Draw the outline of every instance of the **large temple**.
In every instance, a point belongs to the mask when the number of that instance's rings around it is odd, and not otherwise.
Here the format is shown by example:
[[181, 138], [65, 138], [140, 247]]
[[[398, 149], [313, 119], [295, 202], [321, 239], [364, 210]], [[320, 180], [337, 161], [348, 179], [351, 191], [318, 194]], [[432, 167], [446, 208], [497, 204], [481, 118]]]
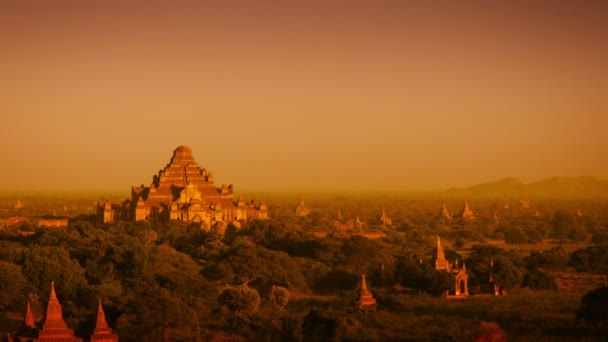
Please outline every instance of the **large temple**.
[[[29, 301], [27, 304], [26, 312], [22, 326], [12, 333], [7, 334], [6, 341], [11, 342], [82, 342], [83, 339], [75, 336], [73, 330], [68, 327], [63, 317], [61, 305], [56, 295], [54, 283], [51, 283], [51, 289], [44, 323], [40, 330], [36, 325]], [[90, 337], [90, 341], [95, 342], [118, 342], [119, 339], [118, 335], [114, 334], [107, 324], [101, 303], [99, 301], [97, 319], [95, 329], [93, 333]]]
[[233, 185], [215, 187], [213, 174], [205, 168], [201, 168], [196, 162], [190, 148], [186, 146], [179, 146], [174, 152], [169, 164], [154, 176], [151, 185], [147, 187], [143, 185], [132, 187], [132, 194], [131, 199], [119, 204], [113, 204], [108, 201], [98, 203], [97, 217], [99, 223], [107, 223], [121, 220], [126, 221], [135, 221], [178, 220], [201, 223], [202, 227], [209, 228], [217, 224], [226, 224], [236, 221], [245, 221], [253, 219], [268, 219], [268, 206], [264, 203], [257, 204], [253, 201], [247, 203], [240, 197], [235, 203]]

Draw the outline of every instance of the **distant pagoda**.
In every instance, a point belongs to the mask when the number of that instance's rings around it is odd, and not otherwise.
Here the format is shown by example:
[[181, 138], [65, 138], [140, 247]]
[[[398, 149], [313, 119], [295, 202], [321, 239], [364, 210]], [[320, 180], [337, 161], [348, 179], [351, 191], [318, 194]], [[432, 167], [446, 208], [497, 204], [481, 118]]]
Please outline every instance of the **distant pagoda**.
[[446, 207], [445, 204], [443, 204], [438, 216], [439, 218], [449, 222], [453, 220], [453, 218]]
[[359, 298], [357, 302], [359, 308], [364, 310], [375, 309], [376, 305], [376, 300], [371, 292], [369, 289], [368, 289], [364, 273], [362, 276], [361, 285], [359, 291]]
[[22, 209], [24, 206], [21, 200], [21, 198], [19, 195], [14, 205], [14, 209]]
[[118, 335], [114, 334], [111, 329], [108, 325], [105, 318], [105, 314], [100, 300], [98, 305], [98, 309], [96, 325], [93, 334], [90, 339], [91, 342], [118, 342]]
[[383, 226], [391, 226], [392, 224], [392, 219], [386, 215], [384, 208], [382, 211], [382, 215], [381, 215], [380, 219], [379, 219]]
[[471, 221], [476, 219], [476, 217], [472, 210], [470, 208], [467, 202], [465, 202], [463, 208], [456, 216], [458, 219], [465, 220], [469, 220]]
[[443, 249], [441, 245], [440, 237], [438, 235], [437, 240], [437, 248], [435, 265], [435, 269], [439, 271], [444, 270], [450, 272], [451, 268], [449, 263], [445, 257], [445, 255]]
[[301, 197], [298, 205], [295, 210], [295, 212], [296, 216], [301, 217], [307, 216], [310, 212], [310, 210], [306, 205], [304, 202], [304, 199]]
[[268, 218], [268, 206], [264, 203], [257, 204], [253, 201], [246, 203], [241, 196], [235, 203], [233, 199], [234, 185], [223, 185], [219, 188], [214, 185], [214, 177], [206, 168], [202, 168], [197, 164], [189, 147], [185, 146], [180, 146], [174, 150], [170, 163], [154, 177], [149, 187], [144, 186], [132, 187], [132, 198], [120, 204], [113, 204], [108, 201], [98, 203], [98, 222], [105, 223], [121, 220], [128, 221], [138, 221], [177, 220], [201, 223], [202, 227], [209, 228], [217, 224], [225, 225], [231, 222]]

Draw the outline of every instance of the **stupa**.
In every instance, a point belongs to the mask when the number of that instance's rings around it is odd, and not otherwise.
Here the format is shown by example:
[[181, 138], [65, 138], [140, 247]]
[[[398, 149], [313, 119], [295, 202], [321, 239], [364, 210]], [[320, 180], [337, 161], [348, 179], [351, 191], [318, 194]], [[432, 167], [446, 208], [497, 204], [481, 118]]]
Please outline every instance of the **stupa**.
[[382, 213], [381, 218], [379, 219], [383, 226], [391, 226], [392, 224], [392, 219], [386, 215], [386, 214], [383, 208]]
[[118, 335], [114, 334], [108, 325], [105, 318], [105, 314], [100, 300], [98, 305], [98, 309], [96, 325], [93, 334], [90, 339], [91, 342], [118, 342]]
[[376, 301], [373, 295], [369, 290], [366, 283], [365, 275], [363, 274], [362, 273], [361, 288], [360, 286], [358, 305], [360, 309], [375, 309], [376, 303]]
[[301, 217], [307, 216], [310, 212], [310, 210], [306, 205], [303, 198], [300, 198], [300, 200], [298, 206], [296, 207], [295, 212], [296, 216]]
[[20, 196], [18, 196], [16, 203], [14, 205], [14, 209], [22, 209], [24, 206], [21, 200]]
[[446, 204], [443, 204], [439, 214], [439, 219], [441, 219], [445, 220], [449, 222], [453, 220], [453, 218], [452, 216], [447, 209], [445, 205]]
[[201, 168], [196, 162], [190, 148], [186, 146], [180, 146], [174, 150], [169, 163], [153, 177], [151, 185], [147, 187], [143, 185], [132, 187], [132, 198], [120, 204], [113, 204], [108, 201], [98, 203], [98, 223], [104, 223], [113, 222], [118, 220], [135, 221], [178, 220], [192, 222], [200, 222], [202, 227], [210, 227], [218, 223], [225, 224], [235, 221], [245, 221], [253, 219], [268, 219], [268, 208], [264, 202], [257, 204], [253, 201], [246, 203], [241, 196], [237, 202], [233, 201], [234, 185], [215, 187], [213, 174], [205, 168]]
[[45, 318], [45, 322], [39, 334], [38, 342], [82, 342], [82, 339], [74, 336], [73, 330], [69, 328], [63, 319], [62, 312], [62, 308], [58, 300], [55, 292], [54, 283], [51, 283], [51, 290]]
[[437, 240], [437, 248], [435, 266], [436, 270], [440, 271], [441, 270], [450, 271], [450, 265], [445, 256], [442, 246], [441, 245], [440, 238], [438, 235]]
[[[17, 330], [12, 333], [7, 333], [6, 340], [9, 342], [84, 342], [81, 338], [74, 336], [74, 331], [68, 327], [63, 318], [61, 305], [57, 298], [55, 290], [54, 283], [51, 283], [51, 290], [44, 323], [41, 329], [37, 329], [29, 301], [27, 303], [26, 312], [22, 326]], [[109, 327], [105, 318], [105, 314], [100, 301], [98, 307], [97, 322], [93, 334], [90, 338], [90, 342], [118, 342], [119, 338]]]
[[29, 300], [27, 303], [26, 311], [22, 325], [19, 329], [13, 332], [14, 340], [10, 334], [7, 335], [9, 341], [15, 340], [21, 342], [25, 342], [36, 341], [38, 334], [38, 330], [36, 327], [34, 317], [31, 308]]
[[458, 219], [467, 220], [474, 220], [477, 218], [476, 217], [473, 212], [470, 208], [467, 202], [465, 202], [462, 210], [458, 213], [457, 217]]

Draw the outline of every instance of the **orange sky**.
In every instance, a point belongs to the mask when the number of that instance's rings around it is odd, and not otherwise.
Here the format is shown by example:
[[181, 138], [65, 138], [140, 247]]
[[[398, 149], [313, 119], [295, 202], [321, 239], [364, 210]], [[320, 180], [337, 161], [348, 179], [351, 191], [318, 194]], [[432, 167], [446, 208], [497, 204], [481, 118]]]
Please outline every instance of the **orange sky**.
[[199, 163], [214, 172], [217, 183], [234, 183], [237, 190], [401, 190], [444, 189], [512, 176], [528, 181], [556, 175], [608, 177], [608, 46], [608, 1], [473, 1], [361, 1], [305, 1], [298, 5], [242, 1], [220, 1], [220, 5], [205, 5], [192, 1], [76, 1], [72, 2], [20, 1], [0, 3], [0, 190], [128, 190], [131, 185], [150, 184], [153, 175], [168, 162], [173, 149], [182, 143], [191, 146]]

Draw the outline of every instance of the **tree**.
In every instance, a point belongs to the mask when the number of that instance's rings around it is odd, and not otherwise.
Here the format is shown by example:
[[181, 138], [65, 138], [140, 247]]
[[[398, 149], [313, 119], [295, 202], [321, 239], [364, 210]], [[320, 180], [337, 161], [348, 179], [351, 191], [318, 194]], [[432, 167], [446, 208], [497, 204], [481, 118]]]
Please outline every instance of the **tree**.
[[528, 237], [525, 232], [521, 229], [517, 228], [508, 228], [504, 233], [505, 243], [510, 244], [525, 244], [529, 242]]
[[452, 273], [445, 271], [437, 271], [429, 273], [429, 286], [427, 291], [431, 293], [444, 293], [447, 291], [453, 290], [455, 287], [455, 281], [454, 276]]
[[522, 284], [522, 287], [528, 287], [534, 289], [544, 289], [557, 290], [558, 288], [557, 283], [555, 277], [551, 273], [539, 270], [535, 270], [531, 271], [528, 271], [524, 276]]
[[574, 267], [580, 272], [593, 272], [607, 274], [608, 272], [608, 245], [600, 245], [598, 246], [592, 246], [574, 251], [570, 256], [569, 264]]
[[254, 289], [250, 288], [245, 284], [237, 286], [229, 286], [222, 292], [218, 298], [218, 303], [225, 306], [240, 318], [243, 314], [247, 315], [252, 314], [258, 311], [261, 300], [258, 292]]
[[290, 293], [286, 288], [279, 286], [272, 286], [268, 296], [269, 297], [269, 301], [276, 312], [281, 312], [287, 304], [289, 300]]
[[22, 275], [20, 266], [4, 261], [0, 261], [0, 309], [4, 309], [15, 303], [21, 293], [26, 280]]
[[581, 300], [581, 306], [576, 314], [578, 320], [590, 323], [597, 326], [607, 324], [608, 322], [608, 287], [601, 287], [584, 295]]
[[22, 271], [26, 278], [28, 283], [34, 291], [38, 291], [49, 288], [51, 282], [54, 281], [57, 289], [71, 299], [77, 299], [77, 291], [88, 285], [84, 275], [84, 270], [76, 260], [72, 260], [67, 250], [63, 247], [34, 247], [24, 252]]

